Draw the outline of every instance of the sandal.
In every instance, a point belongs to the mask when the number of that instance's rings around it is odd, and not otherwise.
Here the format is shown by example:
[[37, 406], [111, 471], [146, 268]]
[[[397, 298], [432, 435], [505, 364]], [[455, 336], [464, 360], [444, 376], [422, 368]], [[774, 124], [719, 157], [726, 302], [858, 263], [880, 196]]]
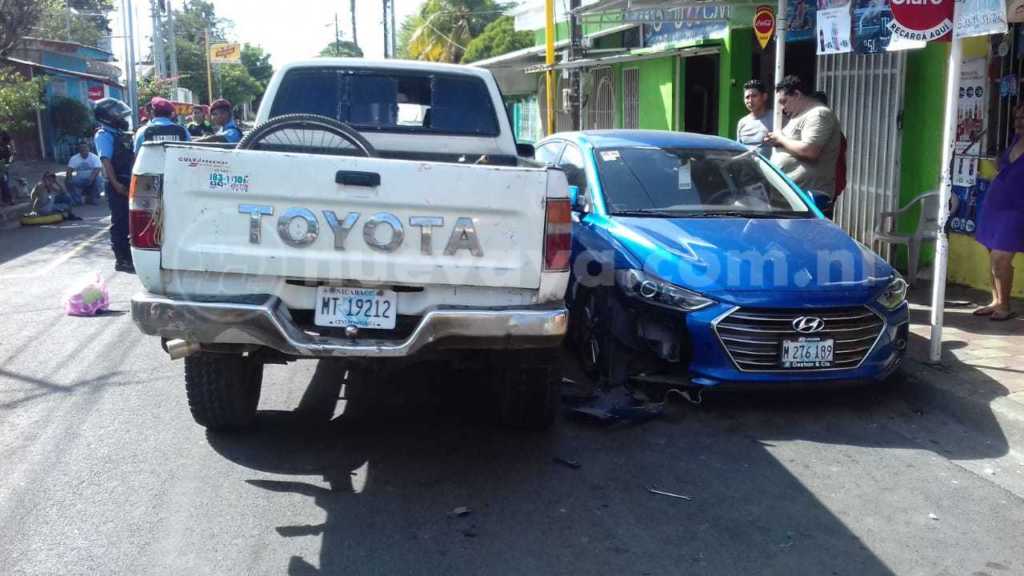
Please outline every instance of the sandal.
[[995, 311], [995, 307], [993, 305], [989, 305], [976, 308], [972, 313], [973, 316], [989, 316], [993, 315]]
[[1013, 311], [1009, 311], [1002, 313], [994, 312], [989, 318], [990, 321], [995, 321], [997, 322], [1006, 321], [1017, 317], [1017, 313]]

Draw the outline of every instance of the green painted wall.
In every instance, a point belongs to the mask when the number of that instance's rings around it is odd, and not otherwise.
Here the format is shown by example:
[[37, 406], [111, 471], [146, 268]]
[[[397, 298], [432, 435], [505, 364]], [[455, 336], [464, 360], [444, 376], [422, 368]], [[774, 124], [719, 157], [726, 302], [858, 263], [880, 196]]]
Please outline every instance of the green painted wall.
[[643, 129], [672, 130], [673, 125], [675, 57], [667, 57], [658, 59], [641, 61], [631, 64], [639, 69], [639, 127]]
[[722, 43], [720, 59], [719, 88], [719, 135], [728, 138], [734, 138], [737, 123], [747, 112], [743, 102], [743, 84], [752, 77], [752, 58], [754, 38], [751, 28], [732, 28]]
[[[900, 206], [904, 206], [917, 195], [936, 189], [940, 183], [941, 167], [943, 119], [945, 103], [945, 81], [949, 44], [932, 42], [923, 49], [908, 51], [907, 56], [901, 152], [900, 191]], [[915, 229], [919, 216], [919, 210], [913, 210], [899, 220], [898, 229], [904, 232], [911, 232]], [[907, 258], [905, 249], [897, 249], [894, 254], [896, 265], [905, 271]], [[929, 244], [922, 252], [921, 267], [929, 264], [934, 258], [933, 246]]]

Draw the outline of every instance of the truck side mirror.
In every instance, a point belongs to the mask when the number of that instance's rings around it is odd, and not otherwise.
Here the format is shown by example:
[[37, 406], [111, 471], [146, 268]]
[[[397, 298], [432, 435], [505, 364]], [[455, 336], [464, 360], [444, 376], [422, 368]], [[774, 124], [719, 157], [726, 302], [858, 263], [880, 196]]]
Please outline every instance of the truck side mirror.
[[532, 144], [524, 143], [516, 143], [517, 154], [519, 157], [528, 158], [534, 158], [535, 154], [535, 148]]
[[581, 194], [578, 186], [574, 185], [570, 185], [568, 188], [568, 194], [571, 210], [577, 212], [585, 212], [586, 206], [585, 195]]

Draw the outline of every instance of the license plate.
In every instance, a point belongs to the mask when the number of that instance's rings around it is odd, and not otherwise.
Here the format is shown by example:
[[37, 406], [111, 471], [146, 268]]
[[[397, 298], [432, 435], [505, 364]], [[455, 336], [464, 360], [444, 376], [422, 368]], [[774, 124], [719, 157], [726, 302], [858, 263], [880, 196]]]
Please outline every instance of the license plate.
[[352, 326], [360, 328], [381, 329], [394, 329], [396, 324], [397, 308], [397, 295], [394, 291], [373, 289], [332, 287], [317, 287], [317, 297], [314, 323], [319, 326], [332, 327], [345, 327]]
[[834, 355], [834, 339], [800, 338], [796, 340], [783, 340], [781, 362], [782, 368], [826, 368], [832, 366]]

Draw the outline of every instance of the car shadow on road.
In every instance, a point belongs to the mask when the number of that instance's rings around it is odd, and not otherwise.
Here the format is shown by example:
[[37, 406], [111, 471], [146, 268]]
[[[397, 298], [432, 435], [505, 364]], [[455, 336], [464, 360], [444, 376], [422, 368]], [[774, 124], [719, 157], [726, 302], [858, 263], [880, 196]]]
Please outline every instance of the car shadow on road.
[[[662, 574], [669, 573], [888, 574], [893, 572], [851, 528], [849, 518], [837, 516], [773, 449], [780, 440], [801, 440], [832, 445], [907, 449], [920, 447], [878, 421], [893, 415], [879, 413], [894, 392], [813, 394], [731, 395], [710, 399], [702, 409], [674, 406], [670, 417], [641, 426], [606, 428], [562, 420], [547, 434], [529, 434], [497, 427], [480, 407], [480, 374], [436, 378], [439, 370], [415, 367], [386, 381], [374, 381], [369, 399], [350, 392], [337, 363], [322, 360], [296, 412], [261, 412], [256, 431], [243, 435], [208, 435], [211, 446], [229, 460], [262, 474], [246, 481], [269, 492], [309, 497], [323, 513], [308, 523], [276, 527], [280, 538], [321, 537], [319, 559], [293, 555], [287, 563], [288, 574], [469, 573], [529, 573]], [[689, 496], [691, 500], [653, 494], [648, 488]], [[343, 415], [333, 418], [340, 395], [346, 404]], [[579, 461], [579, 469], [564, 465], [564, 460]]]
[[[75, 208], [75, 212], [84, 219], [78, 221], [38, 226], [23, 226], [0, 229], [0, 265], [4, 264], [40, 249], [49, 248], [58, 256], [75, 248], [77, 245], [109, 227], [109, 211], [106, 206], [88, 206]], [[105, 237], [94, 245], [109, 250]]]

